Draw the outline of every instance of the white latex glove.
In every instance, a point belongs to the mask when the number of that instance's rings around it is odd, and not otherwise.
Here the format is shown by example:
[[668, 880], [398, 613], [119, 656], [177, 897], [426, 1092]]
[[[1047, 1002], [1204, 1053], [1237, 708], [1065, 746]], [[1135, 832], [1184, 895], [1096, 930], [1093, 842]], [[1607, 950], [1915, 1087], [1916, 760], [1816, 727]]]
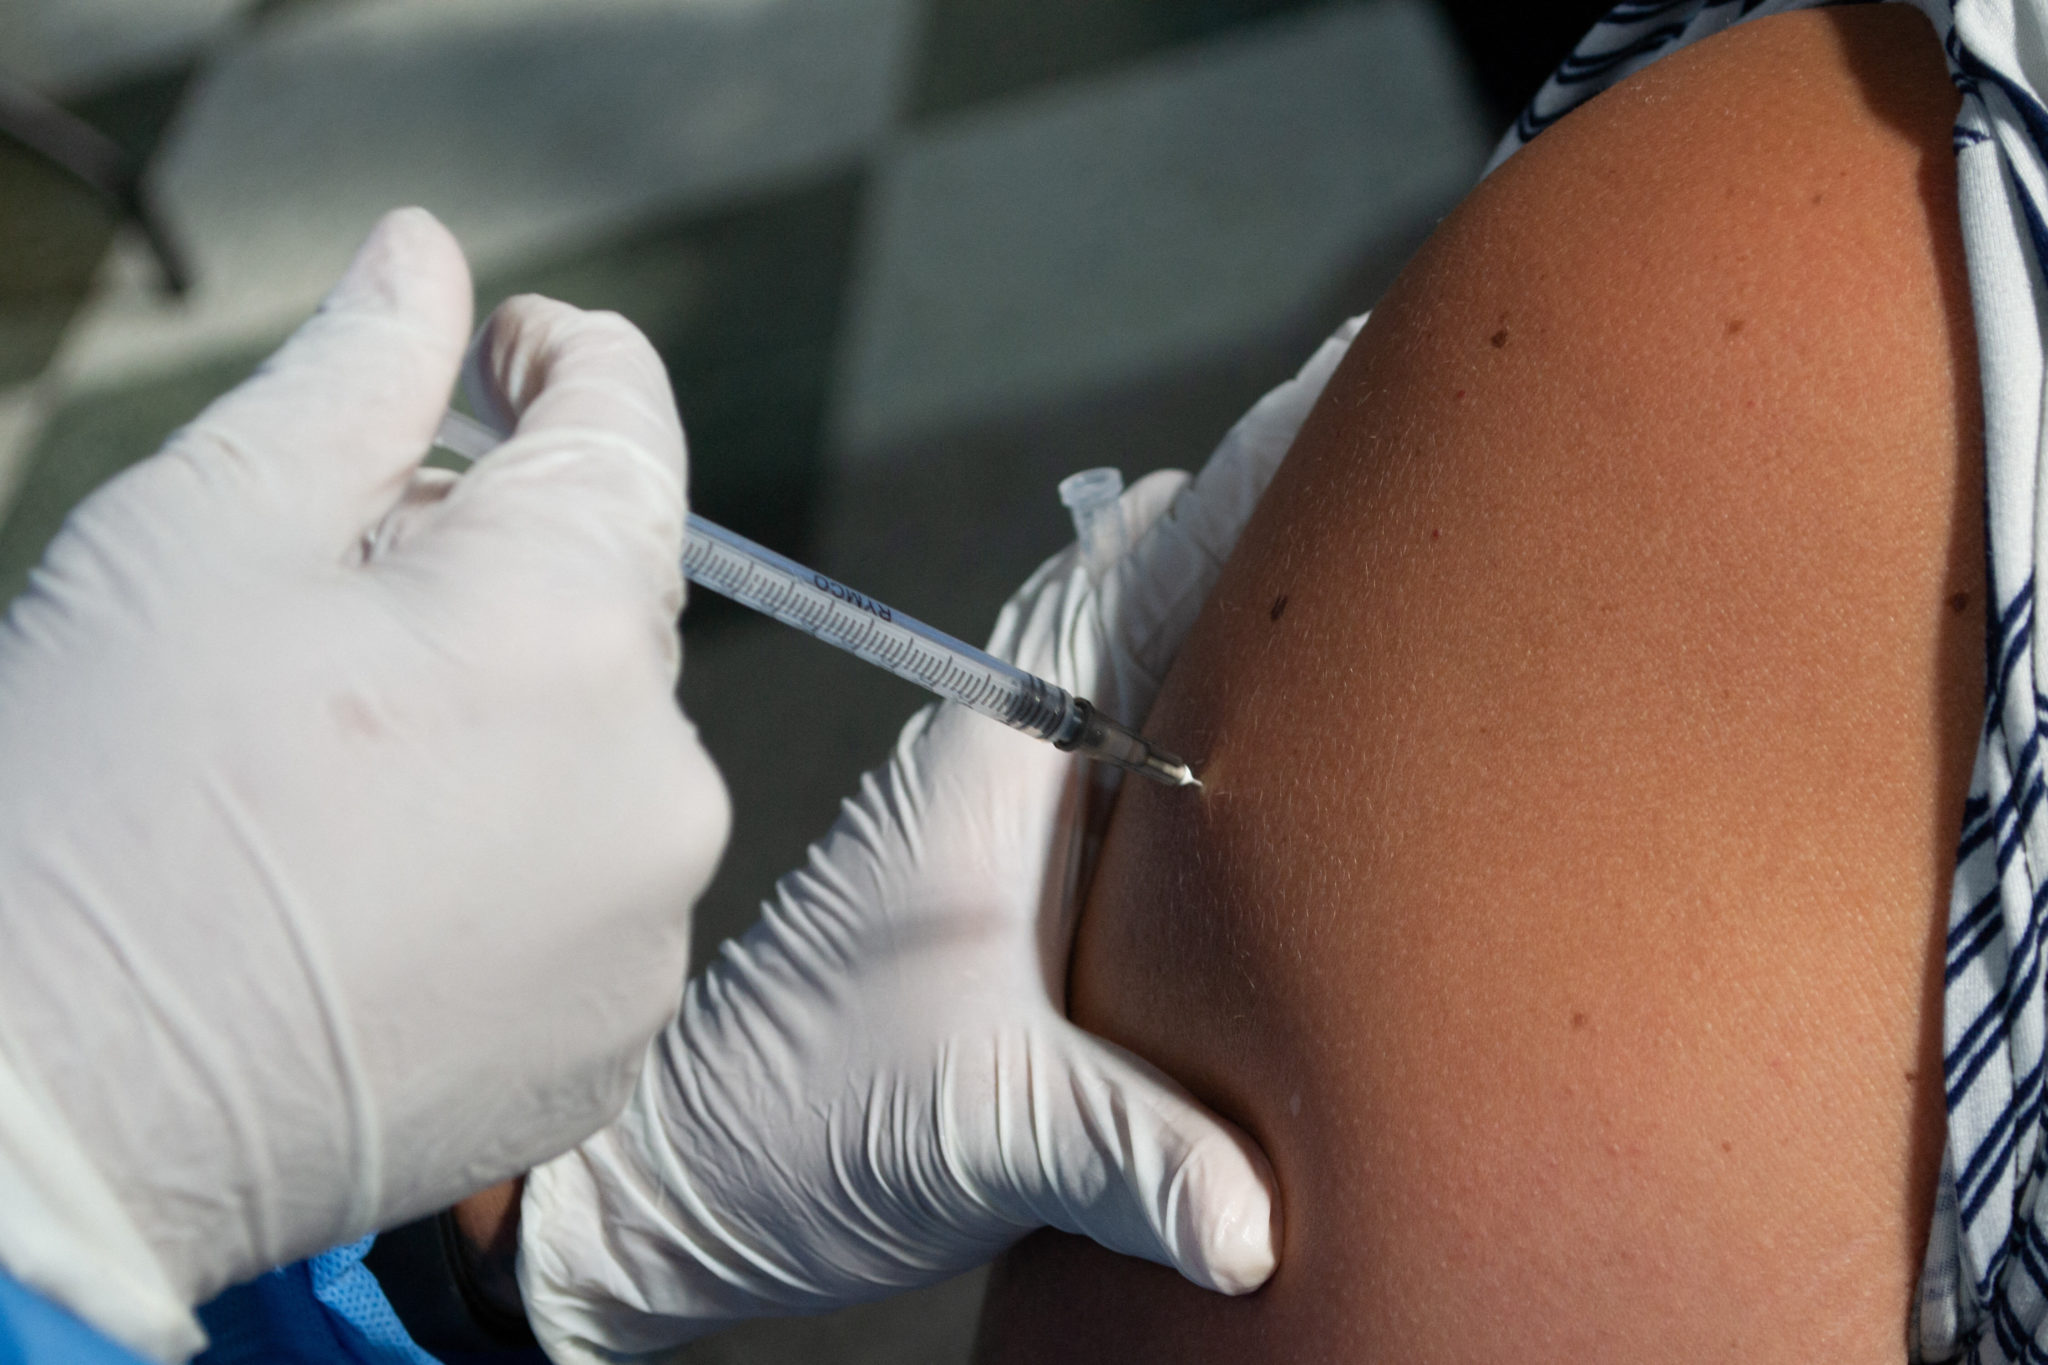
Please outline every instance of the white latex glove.
[[168, 1361], [202, 1342], [187, 1306], [240, 1278], [431, 1209], [564, 1149], [615, 1115], [681, 994], [692, 900], [709, 878], [728, 829], [723, 785], [675, 701], [685, 448], [664, 372], [645, 340], [624, 321], [532, 298], [506, 304], [480, 338], [474, 369], [493, 415], [517, 434], [460, 481], [415, 472], [455, 381], [469, 329], [470, 280], [457, 244], [427, 213], [407, 209], [383, 220], [320, 310], [257, 374], [75, 510], [0, 630], [0, 1264], [133, 1347]]
[[[1262, 1154], [1155, 1069], [1065, 1019], [1063, 990], [1076, 907], [1073, 883], [1087, 773], [1077, 759], [950, 704], [921, 712], [801, 870], [783, 879], [761, 922], [692, 982], [679, 1017], [658, 1042], [624, 1115], [600, 1135], [529, 1176], [523, 1202], [520, 1277], [528, 1313], [547, 1351], [560, 1363], [642, 1359], [739, 1317], [824, 1310], [939, 1280], [982, 1262], [1041, 1224], [1083, 1233], [1116, 1250], [1173, 1266], [1198, 1284], [1235, 1294], [1259, 1287], [1275, 1266], [1271, 1182]], [[1362, 319], [1349, 324], [1237, 426], [1197, 481], [1178, 471], [1151, 475], [1124, 495], [1135, 548], [1094, 584], [1075, 547], [1045, 564], [1002, 611], [990, 650], [1092, 699], [1117, 718], [1140, 722], [1250, 512]]]

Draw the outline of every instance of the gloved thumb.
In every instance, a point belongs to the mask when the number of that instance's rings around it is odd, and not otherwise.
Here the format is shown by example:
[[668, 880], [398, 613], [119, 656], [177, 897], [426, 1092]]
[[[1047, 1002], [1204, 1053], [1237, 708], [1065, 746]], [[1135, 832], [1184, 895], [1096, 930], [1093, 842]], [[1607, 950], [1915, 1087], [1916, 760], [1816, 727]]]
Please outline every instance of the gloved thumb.
[[1233, 1296], [1259, 1289], [1275, 1269], [1278, 1221], [1273, 1175], [1264, 1155], [1244, 1132], [1207, 1111], [1170, 1078], [1122, 1049], [1062, 1021], [1063, 1067], [1034, 1068], [1031, 1122], [1053, 1205], [1037, 1211], [1052, 1226], [1084, 1235], [1116, 1251], [1170, 1266], [1197, 1285]]
[[422, 208], [389, 212], [379, 221], [318, 310], [250, 379], [217, 400], [171, 439], [165, 451], [207, 469], [225, 468], [257, 482], [300, 528], [342, 554], [396, 502], [423, 456], [452, 387], [470, 325], [471, 283], [461, 250], [445, 227]]
[[1362, 314], [1344, 323], [1291, 379], [1269, 392], [1234, 426], [1193, 480], [1176, 489], [1170, 505], [1141, 523], [1133, 521], [1134, 548], [1117, 567], [1105, 598], [1115, 604], [1115, 619], [1104, 622], [1131, 653], [1131, 663], [1156, 678], [1162, 674], [1175, 655], [1264, 492], [1314, 406], [1367, 319]]

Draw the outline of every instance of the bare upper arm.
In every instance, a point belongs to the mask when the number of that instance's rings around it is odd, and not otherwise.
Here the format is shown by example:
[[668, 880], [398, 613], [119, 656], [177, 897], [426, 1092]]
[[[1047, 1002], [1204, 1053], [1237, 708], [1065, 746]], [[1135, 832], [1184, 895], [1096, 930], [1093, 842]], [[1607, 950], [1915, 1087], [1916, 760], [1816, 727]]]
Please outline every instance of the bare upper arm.
[[1156, 1061], [1255, 1133], [1275, 1160], [1287, 1217], [1281, 1270], [1260, 1296], [1229, 1302], [1064, 1238], [1030, 1243], [997, 1278], [983, 1344], [991, 1359], [1897, 1359], [1939, 1159], [1939, 932], [1982, 694], [1981, 481], [1974, 350], [1954, 207], [1953, 94], [1927, 23], [1905, 5], [1818, 10], [1751, 22], [1668, 58], [1568, 117], [1489, 179], [1441, 227], [1382, 303], [1290, 455], [1167, 684], [1147, 731], [1206, 762], [1204, 797], [1127, 787], [1082, 926], [1073, 979], [1074, 1017]]

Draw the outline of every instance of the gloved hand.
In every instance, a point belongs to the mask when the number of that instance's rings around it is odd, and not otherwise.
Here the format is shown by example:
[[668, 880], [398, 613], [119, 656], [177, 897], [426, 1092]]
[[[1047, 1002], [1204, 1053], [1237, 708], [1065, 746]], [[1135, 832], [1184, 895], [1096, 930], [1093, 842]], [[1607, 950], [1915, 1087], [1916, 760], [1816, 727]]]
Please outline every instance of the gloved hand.
[[[637, 1360], [739, 1317], [820, 1310], [935, 1281], [979, 1263], [1045, 1223], [1174, 1267], [1197, 1283], [1233, 1294], [1256, 1289], [1274, 1268], [1271, 1177], [1261, 1153], [1155, 1069], [1066, 1021], [1062, 996], [1077, 903], [1073, 881], [1090, 771], [1052, 748], [950, 704], [920, 713], [799, 872], [784, 878], [761, 920], [692, 983], [679, 1016], [654, 1047], [626, 1112], [600, 1135], [530, 1175], [524, 1197], [519, 1276], [529, 1318], [558, 1362]], [[1172, 471], [1143, 479], [1123, 499], [1135, 547], [1096, 581], [1074, 546], [1042, 567], [1001, 612], [990, 650], [1094, 700], [1113, 716], [1139, 723], [1256, 501], [1358, 326], [1354, 321], [1237, 426], [1197, 481]]]
[[75, 510], [0, 630], [0, 1264], [138, 1349], [171, 1360], [201, 1342], [187, 1307], [234, 1280], [428, 1210], [564, 1149], [614, 1116], [682, 990], [692, 900], [709, 878], [727, 831], [722, 781], [675, 703], [685, 447], [662, 367], [644, 339], [622, 320], [532, 298], [507, 303], [481, 336], [472, 369], [481, 402], [516, 435], [461, 480], [416, 471], [454, 383], [469, 331], [470, 279], [455, 241], [424, 211], [386, 217], [317, 314], [249, 380]]

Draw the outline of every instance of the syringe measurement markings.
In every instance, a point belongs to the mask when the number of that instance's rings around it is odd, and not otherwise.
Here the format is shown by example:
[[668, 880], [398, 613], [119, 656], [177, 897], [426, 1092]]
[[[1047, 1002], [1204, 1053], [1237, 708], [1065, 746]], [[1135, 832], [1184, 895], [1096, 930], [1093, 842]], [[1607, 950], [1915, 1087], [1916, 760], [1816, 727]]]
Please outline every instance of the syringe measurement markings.
[[892, 641], [895, 651], [891, 658], [892, 666], [908, 669], [910, 660], [914, 659], [917, 652], [916, 642], [911, 639], [899, 637]]
[[[956, 682], [958, 675], [957, 670], [952, 667], [950, 660], [935, 657], [928, 666], [933, 670], [934, 685]], [[953, 690], [957, 691], [962, 690], [956, 686]]]
[[[950, 658], [938, 658], [933, 661], [937, 666], [937, 678], [972, 704], [982, 701], [988, 680], [985, 675], [973, 675], [960, 668], [957, 661]], [[980, 684], [979, 688], [969, 684]]]
[[863, 643], [876, 661], [898, 675], [927, 687], [931, 686], [930, 669], [916, 667], [920, 655], [914, 643], [893, 632], [884, 632], [875, 622], [863, 622]]
[[971, 684], [984, 681], [969, 674], [952, 661], [947, 660], [947, 671], [949, 678], [959, 690], [964, 692], [973, 691]]
[[[788, 577], [776, 575], [774, 592], [761, 594], [776, 613], [794, 615], [815, 634], [830, 634], [844, 642], [852, 652], [883, 662], [894, 670], [900, 670], [909, 647], [905, 641], [881, 632], [879, 623], [846, 605], [814, 597]], [[883, 637], [878, 645], [876, 635]]]
[[807, 625], [814, 634], [821, 634], [831, 615], [831, 608], [812, 598], [798, 596], [793, 587], [786, 592], [790, 602], [789, 610]]
[[890, 668], [902, 675], [921, 681], [921, 677], [912, 666], [917, 650], [916, 640], [903, 634], [892, 634], [885, 654]]
[[872, 642], [875, 632], [875, 623], [865, 617], [854, 615], [850, 619], [847, 609], [839, 608], [834, 611], [838, 637], [849, 650], [865, 655], [872, 655], [880, 653], [872, 648]]
[[[885, 649], [877, 646], [874, 641], [881, 633], [877, 624], [873, 620], [863, 619], [857, 623], [857, 631], [849, 631], [847, 638], [849, 647], [857, 651], [886, 660], [888, 656]], [[885, 643], [889, 640], [887, 636], [881, 636]]]
[[960, 666], [957, 660], [944, 656], [930, 655], [925, 662], [925, 676], [932, 680], [927, 684], [957, 697], [965, 704], [976, 707], [987, 704], [992, 693], [999, 694], [999, 690], [992, 685], [994, 680], [985, 673], [971, 673]]
[[918, 643], [912, 638], [892, 632], [884, 636], [884, 643], [876, 647], [876, 654], [884, 660], [891, 670], [922, 685], [931, 686], [929, 668], [920, 666], [922, 659]]
[[[1053, 702], [1064, 690], [1005, 667], [999, 672], [978, 665], [985, 656], [962, 645], [960, 654], [938, 643], [915, 638], [923, 628], [890, 620], [888, 608], [798, 566], [793, 574], [786, 560], [770, 566], [718, 539], [731, 533], [708, 527], [686, 539], [681, 564], [689, 578], [819, 637], [829, 637], [856, 655], [1044, 738], [1047, 717], [1061, 710]], [[474, 459], [473, 442], [464, 440], [459, 418], [452, 414], [443, 423], [443, 444]], [[809, 574], [828, 596], [815, 597], [800, 576]]]
[[903, 632], [887, 630], [877, 621], [849, 604], [816, 597], [792, 575], [767, 571], [761, 565], [712, 545], [687, 565], [705, 584], [798, 625], [814, 635], [832, 634], [854, 653], [880, 663], [901, 675], [976, 707], [992, 707], [1010, 700], [1003, 682], [985, 670], [974, 669]]
[[[760, 597], [779, 612], [796, 615], [814, 634], [832, 633], [840, 638], [856, 653], [875, 656], [893, 667], [901, 667], [908, 648], [906, 641], [884, 637], [884, 646], [876, 646], [877, 623], [867, 618], [857, 618], [850, 628], [845, 619], [852, 614], [848, 608], [803, 594], [798, 586], [785, 576], [777, 575], [770, 590], [759, 593]], [[743, 593], [755, 587], [754, 583], [743, 581], [738, 586]], [[919, 669], [921, 675], [930, 676], [931, 669]], [[744, 577], [751, 579], [755, 574], [749, 571]]]

